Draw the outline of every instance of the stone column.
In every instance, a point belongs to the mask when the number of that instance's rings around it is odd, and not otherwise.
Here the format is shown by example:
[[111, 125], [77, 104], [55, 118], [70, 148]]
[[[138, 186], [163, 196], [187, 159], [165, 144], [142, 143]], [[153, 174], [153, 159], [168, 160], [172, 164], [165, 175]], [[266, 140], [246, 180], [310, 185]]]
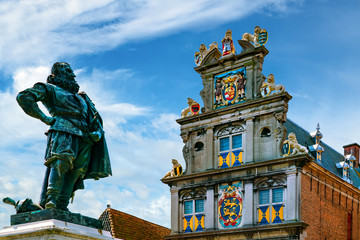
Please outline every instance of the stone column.
[[254, 121], [254, 117], [252, 117], [246, 119], [246, 147], [245, 152], [246, 158], [246, 162], [254, 162]]
[[253, 182], [251, 181], [245, 181], [244, 192], [243, 211], [243, 225], [251, 225], [251, 227], [254, 223], [254, 202], [253, 195], [254, 197], [253, 188]]
[[207, 170], [214, 169], [214, 136], [213, 127], [210, 127], [206, 129], [205, 146], [206, 146], [205, 148], [206, 150], [204, 154], [206, 164], [206, 168]]
[[214, 216], [215, 211], [214, 198], [214, 186], [210, 186], [207, 188], [205, 206], [205, 230], [214, 230], [215, 219]]
[[171, 195], [171, 234], [179, 233], [180, 231], [179, 227], [180, 228], [179, 222], [181, 215], [180, 217], [179, 206], [179, 190], [177, 187], [173, 187], [170, 189]]
[[246, 88], [246, 94], [245, 92], [246, 99], [253, 99], [253, 92], [254, 86], [253, 88], [254, 76], [254, 68], [252, 64], [247, 66], [246, 67], [246, 75], [247, 79]]
[[295, 170], [291, 170], [293, 171], [287, 172], [287, 184], [285, 208], [286, 209], [285, 220], [297, 220], [298, 216], [297, 211], [298, 213], [298, 204], [299, 206], [297, 195], [298, 188], [297, 187], [297, 171]]

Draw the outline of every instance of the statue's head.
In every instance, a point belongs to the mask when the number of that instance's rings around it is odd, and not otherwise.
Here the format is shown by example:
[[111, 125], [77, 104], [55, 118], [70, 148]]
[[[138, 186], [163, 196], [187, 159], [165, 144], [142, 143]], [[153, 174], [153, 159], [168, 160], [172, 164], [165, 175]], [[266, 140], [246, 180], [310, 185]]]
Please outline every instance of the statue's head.
[[51, 70], [51, 75], [48, 76], [47, 82], [56, 85], [65, 89], [69, 91], [77, 93], [79, 90], [79, 86], [75, 80], [76, 75], [74, 73], [69, 64], [65, 62], [56, 62], [53, 66]]
[[296, 136], [292, 131], [290, 134], [289, 132], [288, 139], [293, 142], [297, 142]]
[[176, 159], [172, 159], [172, 164], [175, 165], [179, 164], [177, 160]]
[[267, 82], [270, 83], [274, 83], [275, 82], [274, 77], [274, 75], [273, 74], [269, 74], [267, 78]]
[[259, 26], [255, 26], [255, 28], [254, 32], [257, 34], [259, 34], [261, 32], [261, 28]]
[[207, 49], [205, 44], [201, 44], [199, 49], [200, 53], [204, 53]]

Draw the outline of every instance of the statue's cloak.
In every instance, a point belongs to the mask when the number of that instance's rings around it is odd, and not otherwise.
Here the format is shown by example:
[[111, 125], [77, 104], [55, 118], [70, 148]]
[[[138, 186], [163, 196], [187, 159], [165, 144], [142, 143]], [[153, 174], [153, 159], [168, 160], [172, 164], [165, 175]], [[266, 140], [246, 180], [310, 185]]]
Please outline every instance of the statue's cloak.
[[[88, 108], [88, 118], [90, 119], [93, 130], [96, 131], [100, 130], [103, 135], [98, 142], [93, 143], [90, 156], [88, 168], [83, 178], [79, 178], [74, 185], [73, 193], [74, 192], [79, 189], [84, 189], [84, 179], [92, 179], [96, 180], [107, 177], [112, 174], [111, 166], [110, 161], [108, 150], [105, 138], [103, 128], [103, 123], [101, 118], [90, 98], [88, 97], [86, 93], [82, 92], [78, 94], [86, 101]], [[41, 193], [40, 200], [40, 205], [43, 206], [45, 205], [47, 196], [46, 195], [47, 190], [49, 182], [50, 168], [48, 167], [46, 171]]]

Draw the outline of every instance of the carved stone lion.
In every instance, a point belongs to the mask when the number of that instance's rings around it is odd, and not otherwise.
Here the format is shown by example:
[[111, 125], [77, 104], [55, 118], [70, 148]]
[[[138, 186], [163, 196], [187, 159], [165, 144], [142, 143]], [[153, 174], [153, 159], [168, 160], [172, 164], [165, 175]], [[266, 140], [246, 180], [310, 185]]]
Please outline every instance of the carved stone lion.
[[268, 95], [277, 93], [281, 93], [285, 91], [285, 87], [281, 84], [275, 84], [274, 74], [269, 74], [267, 78], [267, 81], [263, 83], [260, 90], [263, 91], [264, 91], [264, 96], [268, 96]]
[[194, 114], [191, 110], [192, 105], [199, 104], [191, 98], [188, 98], [188, 107], [182, 110], [181, 115], [182, 118], [189, 116], [195, 115]]
[[242, 40], [244, 40], [248, 42], [251, 42], [255, 44], [255, 46], [259, 45], [258, 42], [258, 37], [261, 31], [261, 28], [258, 26], [256, 26], [254, 30], [254, 34], [253, 35], [249, 33], [244, 33], [242, 37]]
[[174, 177], [182, 175], [183, 172], [181, 164], [180, 165], [176, 159], [172, 159], [172, 161], [173, 167], [171, 171], [167, 172], [167, 174], [162, 178], [167, 178]]
[[291, 150], [293, 151], [288, 155], [294, 155], [299, 154], [308, 153], [308, 149], [305, 147], [301, 145], [297, 142], [296, 136], [292, 131], [288, 136], [288, 140], [286, 140], [282, 143], [284, 144], [288, 143]]

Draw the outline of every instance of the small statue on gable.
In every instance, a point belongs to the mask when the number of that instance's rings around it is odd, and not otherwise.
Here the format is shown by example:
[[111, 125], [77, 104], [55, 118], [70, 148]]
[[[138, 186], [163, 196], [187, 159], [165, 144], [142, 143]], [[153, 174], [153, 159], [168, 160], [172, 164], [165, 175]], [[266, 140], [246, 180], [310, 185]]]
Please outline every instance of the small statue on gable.
[[263, 82], [262, 87], [261, 85], [260, 91], [261, 91], [263, 96], [265, 97], [271, 94], [281, 93], [285, 91], [285, 87], [281, 84], [275, 84], [274, 74], [269, 74], [266, 80], [266, 82]]
[[283, 157], [285, 157], [291, 155], [301, 154], [308, 153], [308, 149], [297, 142], [296, 136], [292, 131], [288, 136], [288, 140], [285, 140], [283, 143], [283, 148], [282, 146], [283, 153]]
[[221, 104], [223, 100], [222, 97], [222, 90], [224, 89], [224, 85], [221, 83], [221, 79], [220, 78], [216, 80], [215, 91], [215, 105]]
[[255, 46], [256, 47], [265, 45], [268, 39], [268, 34], [266, 30], [264, 29], [262, 29], [258, 26], [256, 26], [254, 30], [254, 34], [253, 35], [249, 33], [244, 33], [242, 39], [242, 40], [253, 43]]
[[244, 99], [245, 97], [246, 78], [244, 75], [244, 72], [240, 72], [237, 76], [238, 77], [237, 79], [237, 83], [238, 95], [240, 99]]
[[197, 66], [200, 66], [203, 60], [208, 53], [213, 49], [218, 47], [218, 43], [217, 42], [213, 42], [213, 43], [209, 45], [209, 49], [208, 50], [205, 44], [201, 44], [199, 50], [199, 52], [195, 52], [195, 54], [194, 59]]
[[189, 116], [193, 116], [194, 115], [199, 114], [200, 110], [200, 104], [195, 101], [191, 98], [188, 98], [188, 107], [182, 110], [181, 115], [182, 118]]
[[173, 167], [171, 171], [167, 172], [167, 173], [163, 178], [177, 177], [178, 176], [182, 175], [183, 172], [181, 164], [180, 165], [176, 159], [172, 159], [172, 161]]
[[230, 55], [235, 53], [235, 50], [232, 38], [232, 32], [230, 29], [226, 31], [225, 36], [222, 40], [222, 52], [223, 52], [222, 56], [225, 56]]

